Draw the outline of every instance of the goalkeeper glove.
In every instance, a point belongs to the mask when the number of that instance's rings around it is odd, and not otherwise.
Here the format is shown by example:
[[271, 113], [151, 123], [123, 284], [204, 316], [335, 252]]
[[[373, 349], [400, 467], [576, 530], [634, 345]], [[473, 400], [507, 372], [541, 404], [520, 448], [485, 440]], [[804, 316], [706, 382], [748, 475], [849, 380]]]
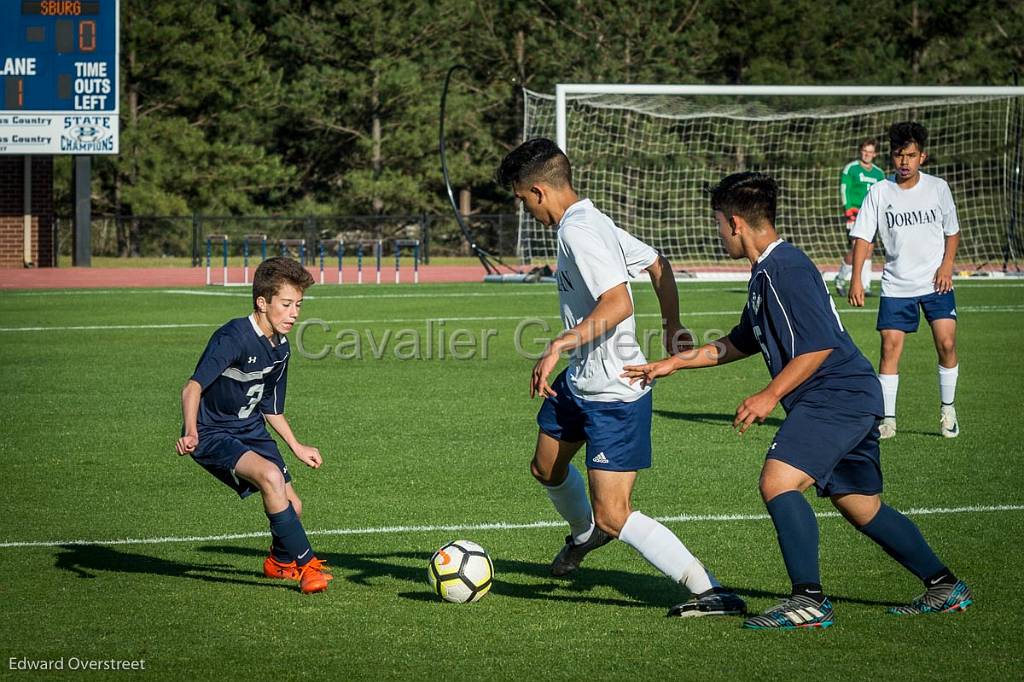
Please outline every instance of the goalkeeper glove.
[[858, 208], [853, 207], [846, 210], [844, 214], [847, 220], [847, 224], [853, 224], [856, 220], [859, 210]]

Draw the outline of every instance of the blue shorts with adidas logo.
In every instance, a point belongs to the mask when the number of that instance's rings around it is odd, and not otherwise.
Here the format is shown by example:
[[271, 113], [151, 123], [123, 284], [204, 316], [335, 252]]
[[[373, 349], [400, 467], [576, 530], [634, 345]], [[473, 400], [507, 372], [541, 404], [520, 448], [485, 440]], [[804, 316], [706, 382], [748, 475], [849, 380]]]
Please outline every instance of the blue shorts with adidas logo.
[[941, 319], [956, 319], [956, 304], [954, 294], [952, 290], [943, 294], [937, 293], [914, 297], [880, 297], [879, 309], [876, 327], [879, 331], [892, 329], [912, 333], [916, 332], [919, 326], [920, 310], [924, 312], [925, 319], [929, 323]]
[[541, 431], [555, 439], [566, 442], [586, 442], [586, 468], [613, 471], [637, 471], [651, 466], [651, 445], [652, 397], [651, 390], [633, 402], [604, 402], [584, 400], [576, 396], [568, 386], [564, 370], [551, 385], [558, 397], [545, 399], [536, 418]]

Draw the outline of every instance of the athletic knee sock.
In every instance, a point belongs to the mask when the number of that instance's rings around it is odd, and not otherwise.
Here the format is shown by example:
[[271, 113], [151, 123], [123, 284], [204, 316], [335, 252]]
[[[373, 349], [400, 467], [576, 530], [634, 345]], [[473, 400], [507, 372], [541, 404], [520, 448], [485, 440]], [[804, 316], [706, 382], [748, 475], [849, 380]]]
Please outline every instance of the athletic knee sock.
[[870, 259], [866, 259], [862, 265], [861, 276], [861, 280], [863, 288], [866, 292], [870, 289], [872, 276], [872, 263]]
[[288, 507], [280, 512], [267, 514], [270, 524], [271, 532], [275, 542], [280, 544], [288, 554], [288, 560], [295, 560], [299, 566], [304, 566], [314, 557], [313, 552], [301, 522], [292, 505], [289, 503]]
[[877, 544], [888, 554], [922, 581], [935, 577], [940, 574], [952, 576], [932, 550], [915, 524], [901, 513], [882, 503], [877, 515], [868, 523], [857, 529]]
[[655, 520], [635, 510], [628, 517], [619, 534], [619, 539], [634, 548], [652, 565], [674, 581], [684, 584], [691, 593], [700, 594], [720, 585], [713, 577], [670, 530]]
[[844, 262], [840, 264], [838, 273], [836, 278], [841, 281], [846, 281], [850, 279], [852, 272], [852, 265], [847, 264]]
[[879, 373], [878, 377], [881, 387], [883, 397], [884, 411], [884, 417], [896, 418], [896, 402], [899, 380], [899, 375], [895, 374], [887, 375]]
[[765, 504], [776, 529], [779, 544], [787, 571], [793, 586], [794, 593], [802, 592], [819, 599], [822, 595], [818, 555], [819, 536], [817, 521], [810, 505], [801, 493], [795, 490], [782, 493]]
[[943, 405], [951, 405], [954, 403], [957, 380], [958, 380], [958, 365], [951, 368], [947, 368], [940, 365], [938, 367], [938, 374], [940, 394], [940, 400]]
[[282, 563], [289, 563], [292, 559], [291, 555], [281, 542], [277, 536], [272, 534], [271, 556], [276, 560]]
[[556, 510], [569, 524], [571, 534], [575, 543], [579, 544], [587, 541], [591, 536], [594, 526], [592, 509], [587, 493], [584, 481], [578, 469], [570, 463], [566, 478], [562, 483], [556, 486], [543, 486]]

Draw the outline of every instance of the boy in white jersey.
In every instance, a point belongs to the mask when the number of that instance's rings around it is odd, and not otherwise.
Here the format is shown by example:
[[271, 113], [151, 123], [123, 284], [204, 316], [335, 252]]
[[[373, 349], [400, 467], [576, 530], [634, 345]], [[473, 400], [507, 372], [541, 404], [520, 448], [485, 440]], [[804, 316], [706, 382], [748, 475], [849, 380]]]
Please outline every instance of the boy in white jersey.
[[849, 295], [850, 305], [863, 306], [864, 294], [858, 271], [878, 230], [886, 252], [877, 327], [881, 335], [881, 353], [879, 377], [883, 393], [885, 416], [880, 427], [881, 438], [892, 438], [896, 432], [896, 401], [898, 386], [898, 366], [906, 334], [916, 332], [921, 308], [931, 328], [938, 357], [938, 375], [940, 391], [940, 433], [947, 438], [958, 437], [959, 431], [954, 402], [958, 371], [956, 344], [956, 309], [952, 280], [954, 259], [959, 242], [959, 226], [956, 209], [948, 184], [940, 178], [921, 172], [920, 167], [926, 160], [927, 130], [916, 121], [893, 124], [889, 132], [892, 157], [896, 171], [894, 175], [874, 185], [868, 193], [851, 234], [855, 239], [853, 275]]
[[[571, 529], [564, 546], [552, 562], [551, 572], [558, 577], [576, 571], [586, 554], [618, 537], [674, 581], [683, 584], [693, 596], [670, 610], [669, 616], [738, 615], [745, 612], [745, 604], [738, 596], [723, 588], [668, 528], [630, 507], [631, 494], [638, 470], [651, 466], [650, 430], [652, 411], [649, 386], [634, 386], [620, 376], [625, 365], [647, 362], [637, 342], [630, 279], [645, 270], [650, 274], [661, 308], [668, 351], [673, 353], [691, 346], [690, 334], [679, 324], [678, 293], [669, 262], [652, 248], [625, 232], [573, 190], [571, 168], [567, 158], [552, 140], [533, 138], [506, 155], [497, 173], [498, 183], [510, 189], [540, 223], [557, 227], [559, 302], [566, 331], [552, 340], [532, 371], [530, 395], [544, 397], [537, 419], [540, 428], [531, 470]], [[582, 477], [570, 461], [585, 442], [590, 500]], [[570, 365], [550, 385], [548, 381], [563, 352], [571, 352]]]

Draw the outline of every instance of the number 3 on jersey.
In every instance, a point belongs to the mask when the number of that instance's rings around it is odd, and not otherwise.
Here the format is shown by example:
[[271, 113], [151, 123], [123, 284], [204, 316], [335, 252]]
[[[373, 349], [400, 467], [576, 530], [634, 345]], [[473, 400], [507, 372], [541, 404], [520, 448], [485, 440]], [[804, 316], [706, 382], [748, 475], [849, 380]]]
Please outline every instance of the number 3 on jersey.
[[264, 390], [264, 386], [263, 383], [252, 386], [247, 392], [247, 397], [250, 397], [250, 402], [239, 410], [238, 417], [243, 419], [247, 418], [251, 415], [255, 408], [262, 398]]

